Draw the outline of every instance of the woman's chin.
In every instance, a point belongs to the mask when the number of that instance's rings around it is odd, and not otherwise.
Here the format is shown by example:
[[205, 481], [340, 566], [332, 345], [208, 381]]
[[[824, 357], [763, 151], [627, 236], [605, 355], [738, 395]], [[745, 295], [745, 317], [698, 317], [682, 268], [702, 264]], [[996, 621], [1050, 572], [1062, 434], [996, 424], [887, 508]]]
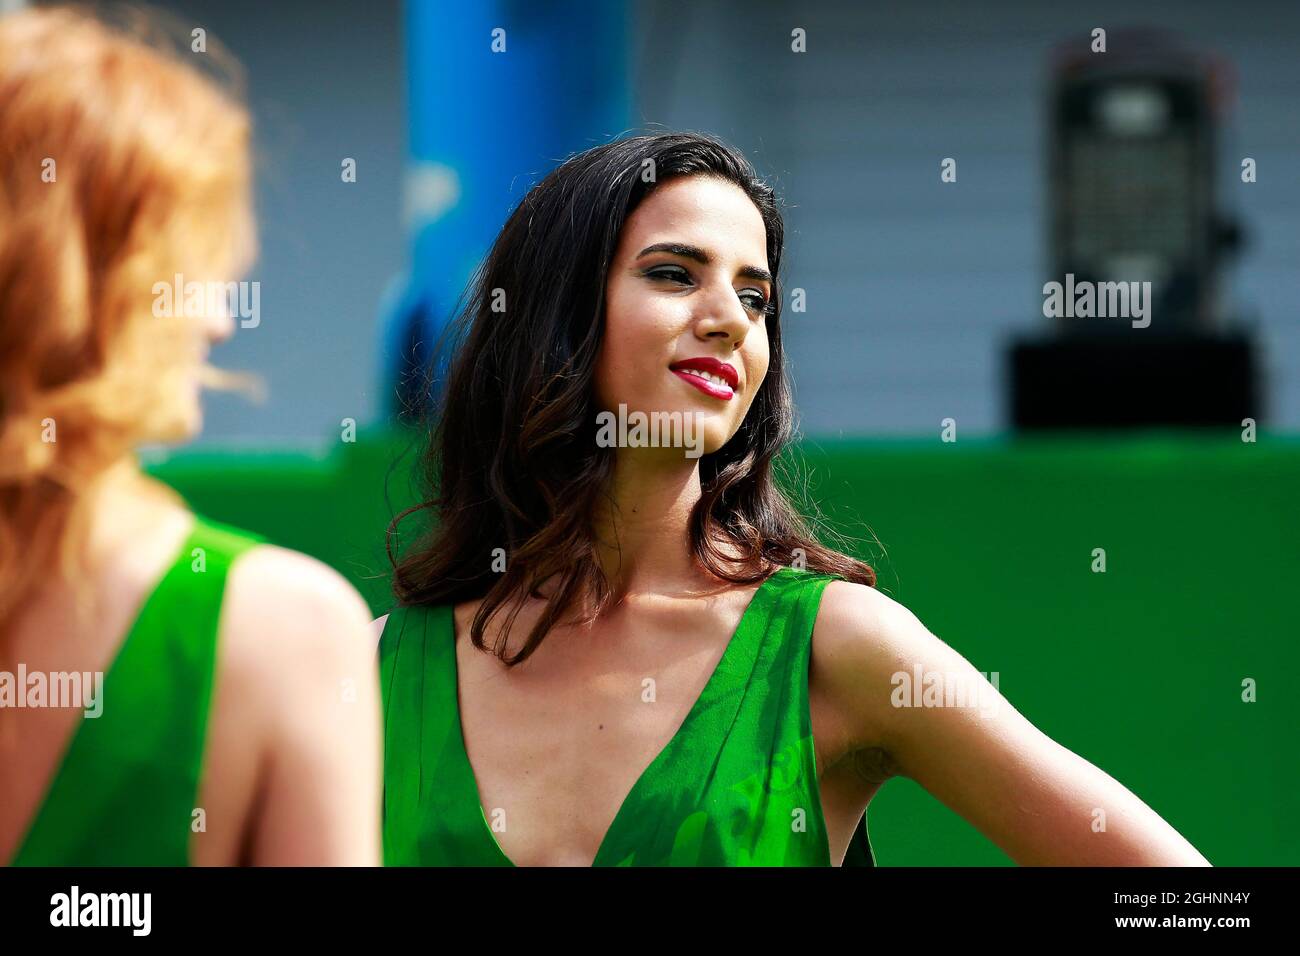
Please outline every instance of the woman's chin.
[[184, 420], [181, 426], [183, 433], [183, 440], [190, 440], [198, 436], [203, 429], [204, 419], [202, 405], [196, 402]]
[[203, 426], [203, 410], [200, 402], [196, 399], [187, 402], [177, 410], [175, 414], [167, 424], [159, 437], [161, 441], [172, 444], [188, 442], [198, 436]]
[[636, 452], [647, 461], [679, 457], [684, 452], [687, 458], [696, 459], [719, 449], [736, 433], [730, 416], [699, 402], [673, 406], [666, 402], [650, 411], [641, 404], [629, 410], [627, 403], [607, 407], [599, 413], [597, 444]]

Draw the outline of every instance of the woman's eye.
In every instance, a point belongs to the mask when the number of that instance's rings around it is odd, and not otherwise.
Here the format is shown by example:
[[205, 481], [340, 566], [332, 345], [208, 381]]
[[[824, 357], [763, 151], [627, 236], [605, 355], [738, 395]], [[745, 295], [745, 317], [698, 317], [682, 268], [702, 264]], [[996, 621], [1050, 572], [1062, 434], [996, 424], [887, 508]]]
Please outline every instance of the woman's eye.
[[648, 270], [644, 274], [647, 278], [656, 279], [663, 279], [681, 284], [688, 284], [690, 280], [689, 272], [680, 266], [663, 266]]
[[746, 309], [756, 314], [762, 314], [767, 311], [768, 301], [766, 297], [761, 293], [754, 290], [745, 290], [740, 293], [741, 300]]
[[[652, 280], [663, 280], [686, 286], [694, 284], [688, 270], [678, 265], [661, 265], [643, 271], [643, 276]], [[756, 315], [766, 314], [770, 309], [768, 298], [759, 290], [753, 289], [739, 291], [738, 296], [746, 310]]]

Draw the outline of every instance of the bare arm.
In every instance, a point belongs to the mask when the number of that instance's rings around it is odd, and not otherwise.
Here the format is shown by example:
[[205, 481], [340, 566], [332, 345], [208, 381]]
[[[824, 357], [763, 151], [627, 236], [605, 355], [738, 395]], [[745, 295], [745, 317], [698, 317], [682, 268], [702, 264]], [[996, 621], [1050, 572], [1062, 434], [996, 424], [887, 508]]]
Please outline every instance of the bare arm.
[[[826, 679], [849, 727], [858, 728], [853, 747], [881, 751], [893, 772], [911, 778], [987, 836], [1021, 865], [1159, 866], [1211, 865], [1197, 850], [1139, 798], [1099, 768], [1048, 738], [1028, 721], [967, 660], [926, 629], [908, 609], [873, 589], [844, 582], [829, 583], [818, 620], [819, 639], [825, 635]], [[948, 697], [959, 705], [936, 706], [924, 696], [926, 682], [943, 689], [965, 687], [964, 697]]]
[[367, 608], [357, 593], [335, 571], [305, 556], [279, 549], [263, 548], [246, 556], [236, 570], [247, 579], [260, 581], [262, 598], [249, 625], [263, 631], [260, 676], [268, 714], [258, 778], [258, 797], [249, 826], [248, 861], [255, 865], [381, 865], [380, 808], [382, 789], [380, 714], [375, 650]]

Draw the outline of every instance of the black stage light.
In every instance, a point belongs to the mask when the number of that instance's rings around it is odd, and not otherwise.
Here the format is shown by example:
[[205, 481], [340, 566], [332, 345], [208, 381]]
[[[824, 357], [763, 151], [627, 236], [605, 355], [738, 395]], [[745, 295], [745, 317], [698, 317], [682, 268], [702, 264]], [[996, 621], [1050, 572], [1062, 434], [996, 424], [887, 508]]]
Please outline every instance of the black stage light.
[[1183, 47], [1170, 35], [1148, 30], [1110, 31], [1101, 50], [1094, 34], [1071, 41], [1054, 50], [1048, 93], [1048, 276], [1043, 288], [1043, 311], [1049, 331], [1014, 341], [1009, 353], [1012, 424], [1018, 428], [1093, 428], [1239, 424], [1244, 417], [1260, 418], [1254, 348], [1244, 331], [1230, 329], [1219, 309], [1220, 284], [1225, 258], [1239, 246], [1239, 231], [1220, 214], [1215, 200], [1217, 132], [1231, 95], [1231, 73], [1226, 63]]

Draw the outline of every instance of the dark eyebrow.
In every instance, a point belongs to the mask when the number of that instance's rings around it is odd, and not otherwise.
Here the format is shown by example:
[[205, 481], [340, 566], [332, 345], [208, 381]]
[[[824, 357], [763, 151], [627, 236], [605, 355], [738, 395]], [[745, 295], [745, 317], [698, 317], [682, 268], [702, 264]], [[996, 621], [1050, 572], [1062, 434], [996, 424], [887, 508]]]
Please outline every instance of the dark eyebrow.
[[[663, 242], [650, 245], [641, 251], [636, 258], [640, 258], [655, 252], [663, 252], [694, 260], [703, 265], [709, 265], [713, 260], [709, 253], [704, 250], [694, 246], [675, 242]], [[773, 283], [773, 276], [765, 269], [751, 265], [745, 265], [738, 270], [738, 274], [746, 278]]]

